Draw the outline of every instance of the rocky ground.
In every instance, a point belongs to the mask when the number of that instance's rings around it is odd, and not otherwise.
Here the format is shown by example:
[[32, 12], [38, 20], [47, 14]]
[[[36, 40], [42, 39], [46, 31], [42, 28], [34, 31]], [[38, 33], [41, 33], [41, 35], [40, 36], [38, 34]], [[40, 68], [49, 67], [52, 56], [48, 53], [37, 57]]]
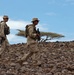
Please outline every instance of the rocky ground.
[[[24, 61], [22, 65], [17, 62], [16, 61], [21, 58], [22, 58], [22, 56], [29, 52], [29, 49], [25, 46], [27, 45], [23, 43], [21, 44], [16, 44], [12, 45], [2, 53], [2, 55], [0, 59], [0, 75], [74, 75], [74, 41], [66, 42], [60, 42], [56, 41], [58, 42], [41, 43], [38, 46], [39, 50], [38, 53], [36, 53], [32, 56], [27, 59], [27, 61]], [[34, 55], [36, 57], [37, 57], [37, 61], [35, 59], [33, 59]], [[36, 63], [38, 62], [36, 61], [41, 62], [38, 64]]]

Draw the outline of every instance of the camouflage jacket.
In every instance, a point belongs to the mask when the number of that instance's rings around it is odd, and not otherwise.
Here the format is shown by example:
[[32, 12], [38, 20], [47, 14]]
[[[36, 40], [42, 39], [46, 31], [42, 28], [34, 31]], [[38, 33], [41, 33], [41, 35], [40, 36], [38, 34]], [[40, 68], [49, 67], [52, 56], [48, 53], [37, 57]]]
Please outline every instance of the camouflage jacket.
[[4, 28], [6, 24], [5, 22], [0, 22], [0, 37], [5, 37], [4, 30]]
[[0, 36], [4, 36], [3, 37], [9, 34], [10, 33], [10, 29], [8, 25], [7, 26], [6, 22], [1, 21], [0, 24]]
[[4, 21], [0, 22], [0, 37], [4, 38], [6, 43], [9, 45], [9, 43], [6, 36], [4, 32], [4, 27], [7, 25], [6, 22], [2, 22]]
[[28, 28], [28, 32], [26, 33], [28, 33], [27, 38], [27, 43], [28, 45], [32, 43], [36, 43], [36, 28], [33, 24], [29, 24], [31, 25], [28, 25], [27, 30]]

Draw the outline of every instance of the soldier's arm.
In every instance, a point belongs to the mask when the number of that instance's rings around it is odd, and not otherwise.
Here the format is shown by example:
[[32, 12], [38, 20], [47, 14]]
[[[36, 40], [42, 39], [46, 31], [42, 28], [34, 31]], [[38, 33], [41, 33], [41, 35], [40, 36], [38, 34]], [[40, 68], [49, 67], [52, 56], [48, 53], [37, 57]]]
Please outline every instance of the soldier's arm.
[[35, 31], [34, 30], [33, 26], [30, 26], [29, 29], [29, 36], [33, 38], [35, 38], [37, 34], [33, 32]]

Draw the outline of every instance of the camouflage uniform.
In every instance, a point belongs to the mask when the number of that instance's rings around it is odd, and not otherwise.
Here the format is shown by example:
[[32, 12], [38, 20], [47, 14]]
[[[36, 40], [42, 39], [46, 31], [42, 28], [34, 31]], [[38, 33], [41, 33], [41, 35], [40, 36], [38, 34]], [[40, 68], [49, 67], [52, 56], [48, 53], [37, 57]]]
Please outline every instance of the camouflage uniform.
[[[6, 40], [3, 40], [3, 41], [0, 48], [0, 56], [5, 49], [7, 45], [8, 47], [9, 45], [9, 43], [5, 34], [4, 33], [4, 26], [7, 25], [6, 22], [2, 21], [0, 24], [0, 39], [2, 37]], [[4, 17], [5, 17], [5, 16], [4, 15]]]
[[30, 45], [34, 43], [37, 43], [36, 36], [36, 27], [32, 24], [28, 26], [28, 32], [27, 41], [27, 45]]
[[[38, 44], [37, 37], [36, 39], [37, 35], [36, 28], [34, 24], [30, 24], [29, 26], [28, 24], [28, 31], [27, 40], [27, 44], [30, 49], [31, 52], [37, 52], [38, 50], [37, 46]], [[37, 20], [38, 21], [39, 21], [38, 18], [33, 18], [32, 21], [33, 22]], [[31, 50], [31, 48], [32, 48], [32, 49]]]
[[[20, 62], [20, 63], [27, 60], [27, 59], [33, 55], [34, 57], [34, 53], [35, 55], [37, 53], [39, 49], [38, 48], [38, 43], [36, 38], [37, 34], [36, 32], [36, 28], [34, 24], [30, 24], [29, 26], [28, 24], [28, 29], [27, 42], [27, 48], [29, 49], [29, 53], [27, 54], [23, 54], [25, 55], [21, 58], [22, 59], [17, 61]], [[33, 21], [38, 20], [37, 18], [33, 18], [32, 22]], [[34, 60], [38, 58], [33, 57], [33, 58]]]

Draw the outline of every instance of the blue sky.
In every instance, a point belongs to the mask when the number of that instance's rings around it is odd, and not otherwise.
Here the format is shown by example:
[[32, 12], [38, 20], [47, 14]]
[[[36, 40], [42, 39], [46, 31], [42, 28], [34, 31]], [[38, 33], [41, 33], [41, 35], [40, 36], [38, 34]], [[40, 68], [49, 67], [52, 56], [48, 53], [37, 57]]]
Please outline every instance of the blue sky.
[[25, 25], [30, 23], [33, 17], [35, 17], [39, 18], [40, 21], [38, 27], [39, 25], [39, 27], [41, 31], [45, 31], [59, 33], [65, 35], [65, 38], [59, 39], [61, 41], [70, 41], [74, 40], [74, 32], [73, 34], [74, 30], [74, 0], [0, 0], [0, 20], [1, 20], [3, 15], [8, 15], [10, 19], [8, 23], [8, 25], [9, 25], [11, 29], [11, 33], [8, 37], [8, 39], [10, 43], [10, 44], [19, 43], [26, 42], [26, 39], [21, 37], [15, 36], [15, 35], [17, 32], [16, 28], [17, 29], [23, 29], [24, 31]]

